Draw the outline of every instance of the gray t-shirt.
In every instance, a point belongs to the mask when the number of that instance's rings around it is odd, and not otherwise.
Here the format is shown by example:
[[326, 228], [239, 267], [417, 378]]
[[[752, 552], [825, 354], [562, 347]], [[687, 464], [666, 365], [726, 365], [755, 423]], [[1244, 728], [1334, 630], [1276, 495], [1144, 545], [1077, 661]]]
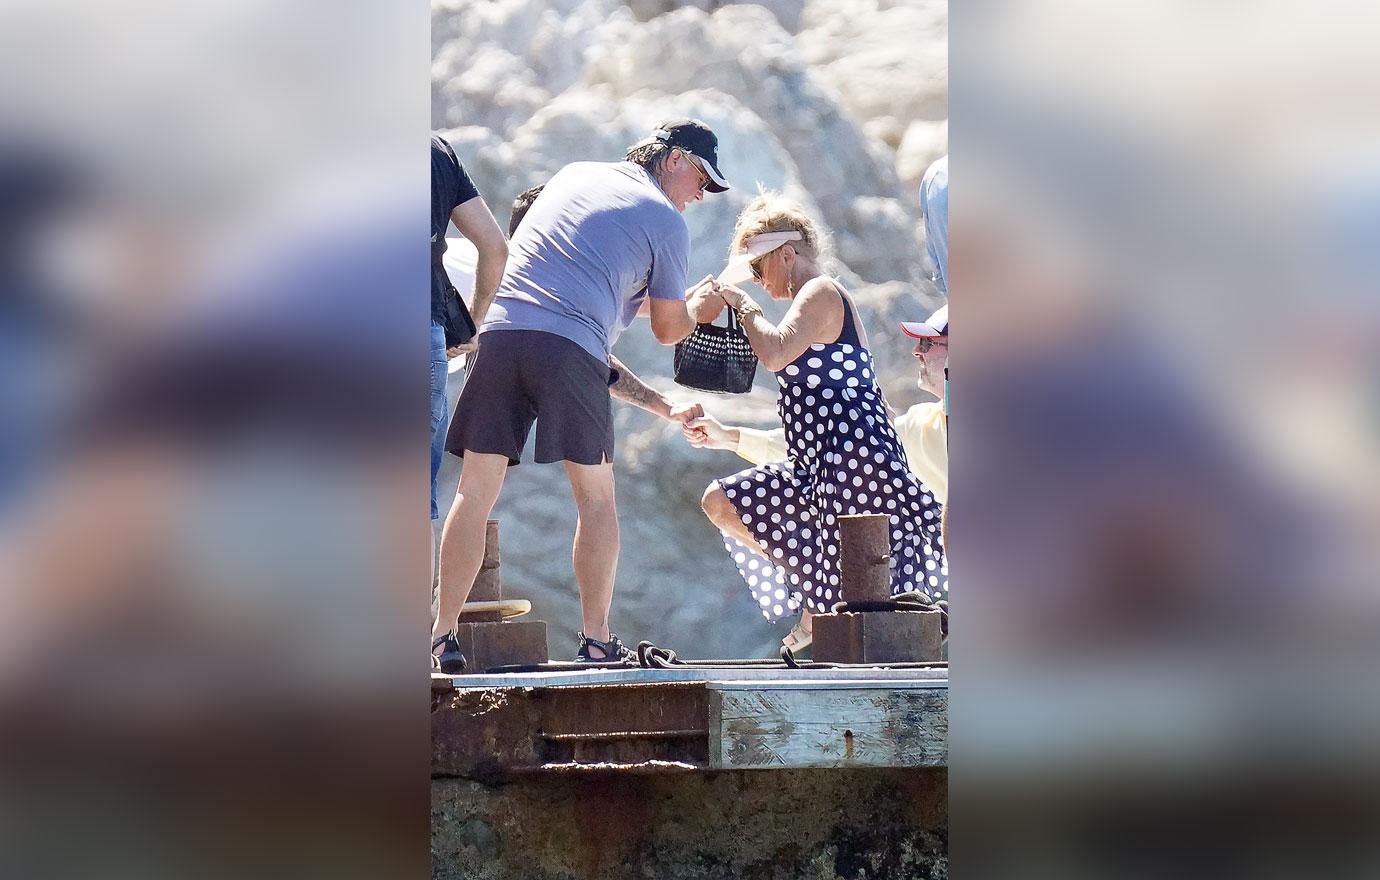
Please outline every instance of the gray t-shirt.
[[647, 172], [631, 162], [608, 163], [578, 162], [563, 167], [546, 185], [512, 239], [504, 276], [480, 332], [503, 330], [542, 330], [570, 339], [604, 362], [618, 336], [634, 319], [645, 298], [684, 300], [690, 235], [683, 218]]

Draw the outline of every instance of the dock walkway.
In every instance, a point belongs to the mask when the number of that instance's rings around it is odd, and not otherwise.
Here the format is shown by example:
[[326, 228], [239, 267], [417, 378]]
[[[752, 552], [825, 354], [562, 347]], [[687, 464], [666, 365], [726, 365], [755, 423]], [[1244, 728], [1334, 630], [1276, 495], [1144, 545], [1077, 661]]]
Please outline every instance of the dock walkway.
[[432, 677], [433, 775], [496, 779], [529, 773], [614, 771], [644, 773], [751, 769], [944, 767], [947, 762], [948, 671], [946, 667], [897, 669], [883, 667], [834, 669], [694, 668], [645, 669], [632, 667]]

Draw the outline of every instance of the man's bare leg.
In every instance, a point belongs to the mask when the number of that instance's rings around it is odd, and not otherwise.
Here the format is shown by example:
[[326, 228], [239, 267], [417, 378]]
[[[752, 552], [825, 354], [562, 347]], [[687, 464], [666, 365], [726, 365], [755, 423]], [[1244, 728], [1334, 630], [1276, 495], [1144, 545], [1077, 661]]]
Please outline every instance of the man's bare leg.
[[610, 636], [608, 617], [612, 598], [619, 551], [619, 527], [615, 502], [612, 464], [586, 465], [565, 462], [565, 469], [570, 480], [578, 513], [578, 520], [572, 553], [573, 566], [580, 592], [583, 630], [587, 637], [606, 642]]
[[458, 491], [445, 521], [440, 549], [437, 617], [433, 626], [433, 640], [454, 628], [459, 614], [472, 588], [482, 563], [486, 538], [486, 524], [501, 489], [508, 465], [507, 456], [466, 451]]

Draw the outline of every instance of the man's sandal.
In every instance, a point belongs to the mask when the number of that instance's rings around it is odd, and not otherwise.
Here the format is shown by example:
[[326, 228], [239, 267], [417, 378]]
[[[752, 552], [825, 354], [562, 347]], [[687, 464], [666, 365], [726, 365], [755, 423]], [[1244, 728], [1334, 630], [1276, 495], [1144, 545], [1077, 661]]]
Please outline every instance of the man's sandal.
[[[626, 663], [634, 658], [633, 653], [624, 644], [616, 634], [611, 633], [607, 642], [588, 637], [582, 632], [577, 633], [579, 641], [579, 647], [575, 661], [585, 663]], [[592, 657], [590, 651], [591, 647], [602, 651], [604, 656], [600, 657]]]
[[[443, 674], [452, 675], [463, 673], [467, 661], [460, 649], [454, 633], [448, 632], [432, 641], [432, 654], [437, 659], [440, 670]], [[437, 648], [442, 649], [438, 655]]]

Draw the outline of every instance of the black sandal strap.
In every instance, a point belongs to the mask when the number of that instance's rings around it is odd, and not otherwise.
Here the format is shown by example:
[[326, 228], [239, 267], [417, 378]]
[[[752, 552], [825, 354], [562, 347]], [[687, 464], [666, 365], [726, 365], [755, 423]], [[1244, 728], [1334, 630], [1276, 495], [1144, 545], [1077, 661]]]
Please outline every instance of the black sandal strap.
[[586, 636], [583, 632], [578, 632], [580, 643], [580, 651], [588, 657], [590, 646], [600, 649], [604, 654], [604, 658], [589, 658], [595, 662], [608, 661], [613, 662], [627, 659], [632, 654], [616, 634], [611, 633], [607, 642]]

